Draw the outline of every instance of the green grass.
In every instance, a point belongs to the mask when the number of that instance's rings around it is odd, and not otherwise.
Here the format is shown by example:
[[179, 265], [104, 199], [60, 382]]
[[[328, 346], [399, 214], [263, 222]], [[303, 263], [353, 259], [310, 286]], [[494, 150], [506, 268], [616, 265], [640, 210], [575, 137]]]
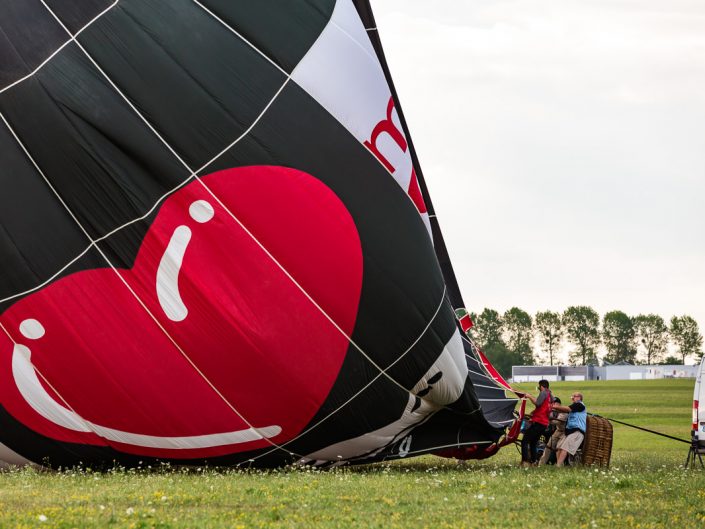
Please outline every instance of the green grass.
[[[519, 469], [517, 450], [509, 446], [493, 459], [463, 463], [429, 456], [387, 464], [334, 470], [288, 469], [267, 472], [202, 470], [186, 471], [166, 469], [96, 473], [88, 471], [46, 472], [24, 469], [0, 473], [0, 528], [18, 527], [85, 528], [128, 528], [169, 527], [208, 528], [310, 527], [449, 528], [462, 527], [573, 528], [616, 527], [663, 528], [705, 527], [705, 471], [681, 469], [688, 446], [615, 424], [613, 463], [609, 470], [585, 468], [569, 469], [543, 468]], [[556, 383], [554, 391], [566, 401], [572, 390], [582, 389], [589, 411], [688, 438], [693, 380]]]

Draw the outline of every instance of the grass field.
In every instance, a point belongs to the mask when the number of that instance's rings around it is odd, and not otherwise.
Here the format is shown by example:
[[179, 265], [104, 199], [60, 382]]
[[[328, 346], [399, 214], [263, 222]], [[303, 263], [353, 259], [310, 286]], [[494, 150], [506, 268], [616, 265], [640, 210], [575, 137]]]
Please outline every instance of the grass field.
[[[461, 463], [429, 456], [392, 463], [327, 471], [294, 468], [268, 472], [222, 471], [202, 469], [187, 472], [168, 469], [98, 473], [86, 471], [46, 472], [24, 469], [0, 473], [0, 527], [93, 528], [259, 528], [278, 527], [481, 528], [595, 528], [599, 527], [674, 528], [705, 527], [705, 471], [682, 469], [688, 446], [615, 424], [615, 438], [612, 465], [609, 470], [589, 468], [518, 468], [518, 452], [510, 446], [490, 460]], [[693, 380], [664, 380], [575, 383], [555, 383], [554, 392], [566, 402], [572, 390], [582, 389], [589, 411], [688, 439]], [[535, 384], [521, 385], [530, 390]]]

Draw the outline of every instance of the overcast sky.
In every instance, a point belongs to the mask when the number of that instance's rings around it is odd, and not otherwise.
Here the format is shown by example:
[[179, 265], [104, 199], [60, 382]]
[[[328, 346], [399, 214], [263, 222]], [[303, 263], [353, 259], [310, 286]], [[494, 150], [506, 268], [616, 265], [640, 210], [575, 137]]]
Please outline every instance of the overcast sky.
[[593, 306], [601, 315], [616, 308], [629, 314], [692, 315], [705, 331], [705, 1], [694, 0], [372, 0], [380, 36], [467, 306], [475, 312], [490, 307], [502, 311], [516, 305], [533, 314], [538, 310], [563, 310], [570, 305], [581, 304]]

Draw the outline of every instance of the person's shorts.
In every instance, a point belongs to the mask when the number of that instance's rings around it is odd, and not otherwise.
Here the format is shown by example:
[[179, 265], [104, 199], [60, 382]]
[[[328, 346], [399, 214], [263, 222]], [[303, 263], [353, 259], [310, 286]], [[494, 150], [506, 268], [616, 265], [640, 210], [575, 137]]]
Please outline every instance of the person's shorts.
[[564, 432], [555, 431], [550, 438], [546, 446], [548, 448], [551, 450], [556, 451], [559, 443], [565, 437]]
[[576, 431], [565, 437], [559, 441], [557, 445], [557, 449], [561, 449], [566, 451], [572, 455], [575, 455], [581, 444], [584, 438], [584, 434], [580, 431]]

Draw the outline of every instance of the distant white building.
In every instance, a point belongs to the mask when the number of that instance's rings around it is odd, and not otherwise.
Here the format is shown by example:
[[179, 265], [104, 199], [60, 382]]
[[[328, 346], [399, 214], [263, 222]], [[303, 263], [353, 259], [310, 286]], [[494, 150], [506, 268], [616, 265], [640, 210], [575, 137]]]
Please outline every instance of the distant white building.
[[699, 369], [699, 365], [646, 365], [564, 366], [512, 366], [512, 382], [531, 382], [543, 379], [551, 381], [615, 380], [634, 380], [672, 378], [695, 378]]

